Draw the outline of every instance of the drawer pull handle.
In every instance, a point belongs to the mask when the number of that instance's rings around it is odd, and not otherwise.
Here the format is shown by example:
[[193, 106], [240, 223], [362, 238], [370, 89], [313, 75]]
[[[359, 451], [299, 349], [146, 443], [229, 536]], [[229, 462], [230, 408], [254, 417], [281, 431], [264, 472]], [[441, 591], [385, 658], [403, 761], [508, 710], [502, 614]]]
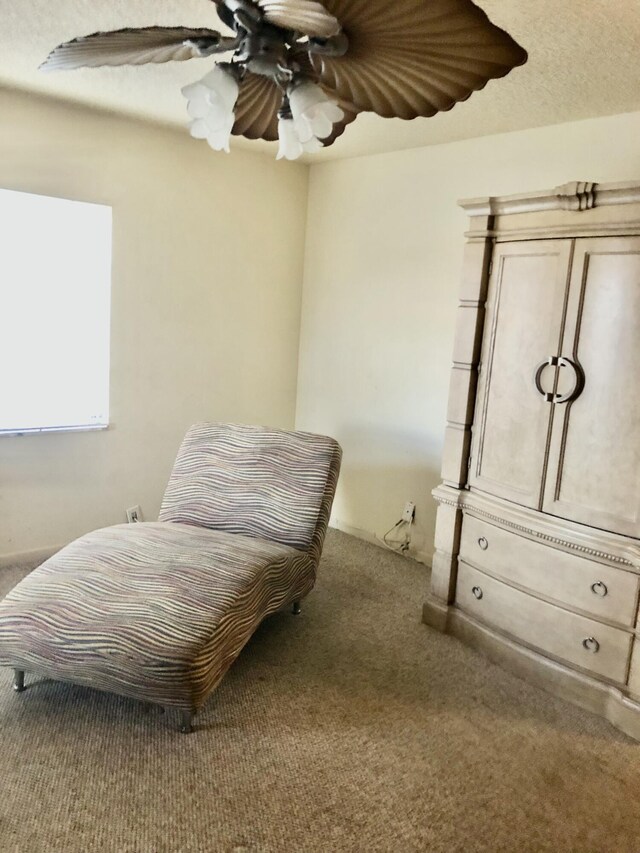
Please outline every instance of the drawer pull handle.
[[485, 551], [488, 549], [489, 545], [488, 540], [484, 537], [480, 537], [478, 540], [478, 544], [481, 549], [481, 550]]
[[472, 593], [477, 600], [481, 600], [483, 597], [483, 593], [482, 589], [478, 586], [474, 586], [472, 589]]
[[603, 598], [608, 595], [608, 589], [605, 583], [601, 581], [599, 581], [591, 585], [592, 592], [596, 595]]
[[598, 652], [600, 648], [600, 643], [593, 637], [589, 637], [584, 639], [582, 644], [585, 649], [586, 650], [594, 654]]

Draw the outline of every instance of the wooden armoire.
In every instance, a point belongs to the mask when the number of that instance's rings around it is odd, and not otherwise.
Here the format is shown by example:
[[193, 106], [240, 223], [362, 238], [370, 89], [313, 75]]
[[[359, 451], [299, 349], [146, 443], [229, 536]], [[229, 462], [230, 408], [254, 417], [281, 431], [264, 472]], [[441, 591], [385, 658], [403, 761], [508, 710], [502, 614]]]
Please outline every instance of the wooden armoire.
[[434, 492], [438, 507], [431, 591], [423, 608], [425, 623], [452, 633], [533, 682], [603, 716], [634, 737], [640, 738], [640, 622], [638, 613], [640, 578], [640, 182], [617, 184], [571, 183], [547, 192], [469, 200], [461, 204], [470, 217], [457, 321], [441, 484]]

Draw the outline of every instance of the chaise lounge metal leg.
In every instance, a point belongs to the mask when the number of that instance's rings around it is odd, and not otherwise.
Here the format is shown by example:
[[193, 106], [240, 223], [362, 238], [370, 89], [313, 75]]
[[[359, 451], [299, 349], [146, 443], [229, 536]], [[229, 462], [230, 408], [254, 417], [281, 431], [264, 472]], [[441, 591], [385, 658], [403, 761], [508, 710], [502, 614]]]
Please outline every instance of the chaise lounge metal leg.
[[293, 602], [292, 611], [293, 615], [299, 615], [301, 611], [301, 602], [299, 601], [295, 601]]
[[20, 693], [25, 690], [24, 680], [25, 672], [21, 670], [15, 669], [14, 672], [14, 679], [13, 688], [15, 692]]
[[181, 711], [181, 716], [180, 729], [181, 733], [191, 733], [193, 730], [192, 722], [193, 714], [188, 711]]

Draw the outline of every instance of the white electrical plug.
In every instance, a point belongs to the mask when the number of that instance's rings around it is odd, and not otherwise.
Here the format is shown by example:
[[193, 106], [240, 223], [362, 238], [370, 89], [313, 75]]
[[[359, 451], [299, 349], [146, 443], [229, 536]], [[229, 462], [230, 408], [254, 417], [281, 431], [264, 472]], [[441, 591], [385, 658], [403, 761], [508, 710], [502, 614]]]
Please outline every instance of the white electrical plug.
[[415, 511], [416, 507], [414, 502], [408, 500], [404, 508], [402, 515], [401, 520], [409, 524], [413, 523], [415, 516]]
[[127, 509], [126, 511], [127, 523], [135, 523], [142, 522], [142, 513], [140, 505], [136, 505]]

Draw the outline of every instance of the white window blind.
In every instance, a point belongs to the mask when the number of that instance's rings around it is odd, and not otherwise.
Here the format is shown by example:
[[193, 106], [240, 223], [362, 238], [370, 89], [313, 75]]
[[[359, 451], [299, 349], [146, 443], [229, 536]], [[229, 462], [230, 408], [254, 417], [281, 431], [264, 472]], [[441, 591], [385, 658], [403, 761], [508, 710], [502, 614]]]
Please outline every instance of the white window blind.
[[100, 428], [108, 425], [109, 379], [109, 352], [112, 218], [109, 207], [0, 189], [0, 433], [30, 432], [60, 429]]

